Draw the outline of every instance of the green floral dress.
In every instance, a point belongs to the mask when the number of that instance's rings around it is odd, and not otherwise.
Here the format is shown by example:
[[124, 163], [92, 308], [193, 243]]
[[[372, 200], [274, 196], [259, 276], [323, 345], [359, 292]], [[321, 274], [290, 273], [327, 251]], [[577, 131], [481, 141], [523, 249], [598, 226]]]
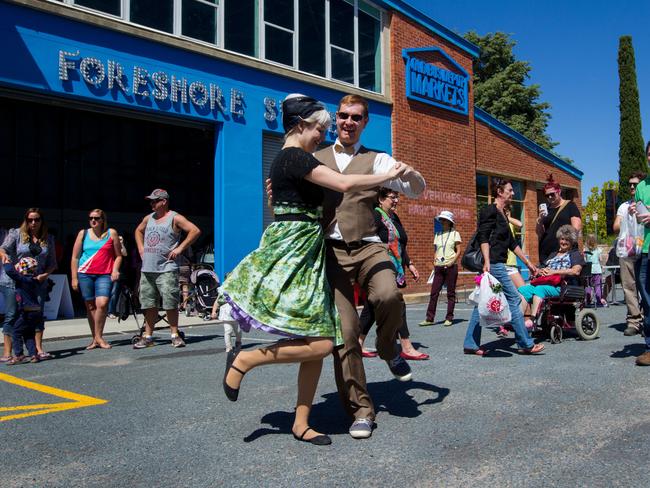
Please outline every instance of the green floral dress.
[[288, 148], [282, 150], [273, 162], [270, 172], [273, 190], [275, 221], [267, 227], [261, 239], [259, 247], [244, 258], [230, 274], [223, 284], [222, 291], [226, 300], [232, 307], [231, 317], [237, 320], [244, 331], [249, 331], [251, 327], [290, 337], [331, 337], [337, 345], [342, 343], [339, 318], [325, 274], [325, 248], [322, 228], [319, 222], [323, 193], [320, 187], [307, 181], [303, 178], [320, 164], [313, 156], [298, 148]]

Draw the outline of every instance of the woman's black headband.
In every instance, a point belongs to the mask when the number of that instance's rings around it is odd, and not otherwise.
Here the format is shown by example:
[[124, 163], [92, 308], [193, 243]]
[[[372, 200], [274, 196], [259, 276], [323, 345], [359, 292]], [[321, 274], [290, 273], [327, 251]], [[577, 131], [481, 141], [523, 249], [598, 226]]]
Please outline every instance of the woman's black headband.
[[307, 96], [301, 96], [287, 99], [283, 101], [282, 106], [283, 115], [282, 119], [285, 132], [289, 132], [293, 128], [302, 120], [309, 118], [315, 112], [325, 109], [323, 105], [315, 99]]

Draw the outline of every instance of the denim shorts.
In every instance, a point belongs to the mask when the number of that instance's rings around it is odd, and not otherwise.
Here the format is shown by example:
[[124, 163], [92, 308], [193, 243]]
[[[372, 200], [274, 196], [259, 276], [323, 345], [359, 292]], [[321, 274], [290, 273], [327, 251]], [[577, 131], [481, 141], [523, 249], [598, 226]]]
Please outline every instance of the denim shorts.
[[79, 288], [85, 301], [90, 301], [95, 299], [95, 297], [105, 297], [109, 298], [111, 294], [112, 284], [111, 275], [105, 274], [93, 274], [79, 273], [78, 276]]

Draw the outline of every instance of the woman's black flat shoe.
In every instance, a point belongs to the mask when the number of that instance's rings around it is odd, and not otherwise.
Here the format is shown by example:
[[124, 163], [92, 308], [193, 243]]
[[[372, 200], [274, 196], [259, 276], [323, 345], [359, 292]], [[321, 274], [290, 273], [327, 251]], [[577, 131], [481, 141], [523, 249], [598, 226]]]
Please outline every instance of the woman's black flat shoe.
[[310, 443], [316, 445], [330, 445], [332, 442], [330, 437], [326, 435], [319, 435], [314, 437], [310, 439], [304, 439], [305, 434], [309, 431], [313, 430], [310, 426], [302, 433], [303, 434], [299, 437], [294, 434], [293, 435], [295, 439], [304, 442]]
[[224, 392], [227, 398], [231, 401], [237, 401], [238, 397], [239, 389], [231, 388], [226, 382], [226, 378], [228, 373], [231, 368], [238, 372], [239, 372], [243, 377], [246, 373], [233, 365], [235, 359], [239, 353], [239, 351], [230, 350], [227, 354], [225, 371], [223, 379], [223, 386]]

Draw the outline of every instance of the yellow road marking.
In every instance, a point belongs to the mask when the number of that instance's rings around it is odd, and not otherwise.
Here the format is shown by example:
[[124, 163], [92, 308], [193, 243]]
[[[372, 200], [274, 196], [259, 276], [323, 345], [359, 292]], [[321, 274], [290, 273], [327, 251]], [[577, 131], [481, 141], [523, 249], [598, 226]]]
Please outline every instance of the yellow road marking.
[[18, 386], [61, 398], [72, 401], [59, 403], [26, 405], [9, 407], [0, 407], [0, 412], [23, 412], [4, 416], [0, 416], [0, 422], [67, 410], [92, 406], [108, 403], [107, 400], [92, 397], [32, 382], [1, 373], [0, 372], [0, 380]]

